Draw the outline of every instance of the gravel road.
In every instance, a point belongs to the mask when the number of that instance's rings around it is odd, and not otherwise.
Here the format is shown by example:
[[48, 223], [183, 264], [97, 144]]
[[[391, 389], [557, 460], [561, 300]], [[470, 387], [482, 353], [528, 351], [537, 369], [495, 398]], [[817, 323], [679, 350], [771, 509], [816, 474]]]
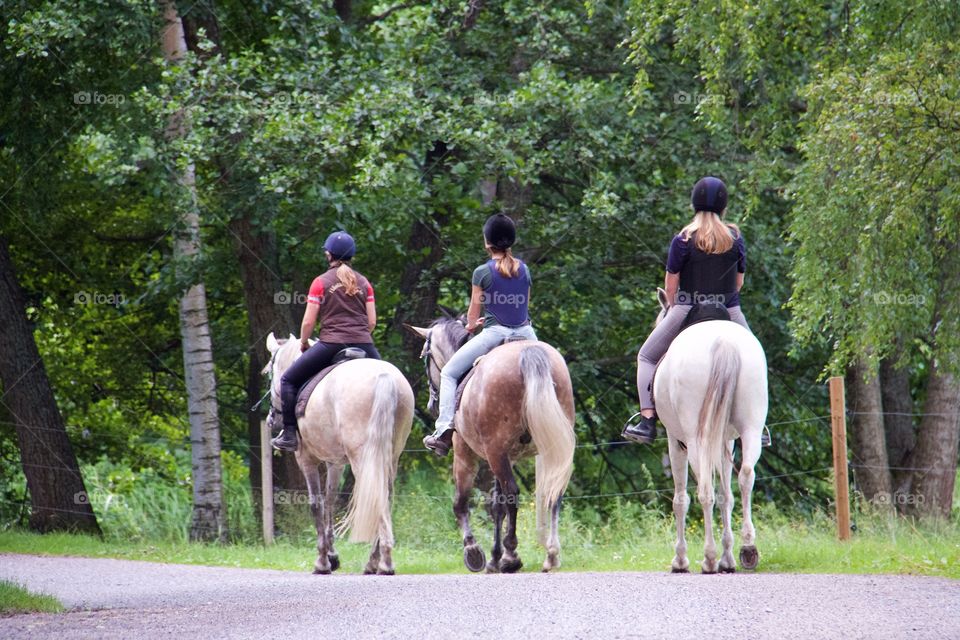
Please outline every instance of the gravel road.
[[389, 577], [350, 575], [314, 576], [306, 573], [177, 565], [105, 559], [71, 558], [0, 554], [0, 579], [11, 579], [58, 597], [71, 611], [65, 614], [21, 615], [0, 619], [0, 638], [147, 637], [270, 638], [670, 638], [939, 638], [960, 638], [960, 582], [944, 579], [903, 576], [802, 575], [787, 574], [673, 575], [666, 573], [577, 573], [498, 575], [400, 575]]

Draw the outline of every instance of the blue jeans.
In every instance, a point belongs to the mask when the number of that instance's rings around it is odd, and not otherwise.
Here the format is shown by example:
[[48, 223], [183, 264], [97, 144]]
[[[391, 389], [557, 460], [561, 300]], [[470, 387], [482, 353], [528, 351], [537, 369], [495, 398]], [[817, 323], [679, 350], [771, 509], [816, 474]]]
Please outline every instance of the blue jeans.
[[456, 393], [459, 380], [467, 373], [477, 359], [492, 350], [507, 338], [519, 336], [532, 340], [537, 340], [536, 334], [530, 324], [514, 328], [498, 325], [492, 325], [481, 330], [481, 332], [464, 344], [442, 368], [439, 396], [439, 416], [436, 422], [436, 434], [438, 435], [452, 428], [455, 411]]

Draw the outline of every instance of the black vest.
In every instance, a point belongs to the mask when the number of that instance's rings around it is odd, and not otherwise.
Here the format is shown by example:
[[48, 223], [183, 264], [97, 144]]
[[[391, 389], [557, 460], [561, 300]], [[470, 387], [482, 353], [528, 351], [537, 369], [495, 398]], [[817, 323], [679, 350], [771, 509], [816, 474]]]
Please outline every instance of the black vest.
[[708, 254], [697, 248], [694, 233], [688, 241], [690, 251], [688, 258], [679, 275], [680, 279], [677, 297], [677, 304], [689, 304], [709, 302], [726, 303], [736, 292], [737, 268], [739, 255], [735, 244], [724, 254]]

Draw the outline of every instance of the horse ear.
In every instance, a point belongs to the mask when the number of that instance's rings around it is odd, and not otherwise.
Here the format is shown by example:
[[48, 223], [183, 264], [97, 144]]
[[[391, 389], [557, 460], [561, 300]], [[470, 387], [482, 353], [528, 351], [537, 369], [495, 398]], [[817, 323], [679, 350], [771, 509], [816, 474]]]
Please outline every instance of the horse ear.
[[657, 293], [658, 301], [662, 309], [667, 309], [667, 294], [663, 288], [657, 287]]
[[404, 323], [402, 326], [410, 332], [426, 340], [429, 334], [430, 330], [418, 327]]
[[270, 332], [266, 340], [266, 344], [268, 351], [272, 354], [276, 353], [280, 346], [273, 332]]

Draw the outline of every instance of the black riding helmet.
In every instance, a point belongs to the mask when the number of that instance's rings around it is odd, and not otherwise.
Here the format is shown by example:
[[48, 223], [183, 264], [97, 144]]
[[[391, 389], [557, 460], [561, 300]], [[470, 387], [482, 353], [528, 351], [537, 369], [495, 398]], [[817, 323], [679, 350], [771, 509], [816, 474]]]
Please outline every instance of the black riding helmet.
[[695, 211], [711, 211], [719, 215], [724, 211], [727, 205], [727, 189], [723, 181], [716, 177], [708, 176], [699, 180], [692, 189], [691, 201]]
[[483, 234], [486, 241], [491, 247], [501, 251], [508, 249], [513, 245], [516, 239], [516, 227], [514, 221], [508, 216], [502, 213], [497, 213], [488, 218], [483, 227]]

